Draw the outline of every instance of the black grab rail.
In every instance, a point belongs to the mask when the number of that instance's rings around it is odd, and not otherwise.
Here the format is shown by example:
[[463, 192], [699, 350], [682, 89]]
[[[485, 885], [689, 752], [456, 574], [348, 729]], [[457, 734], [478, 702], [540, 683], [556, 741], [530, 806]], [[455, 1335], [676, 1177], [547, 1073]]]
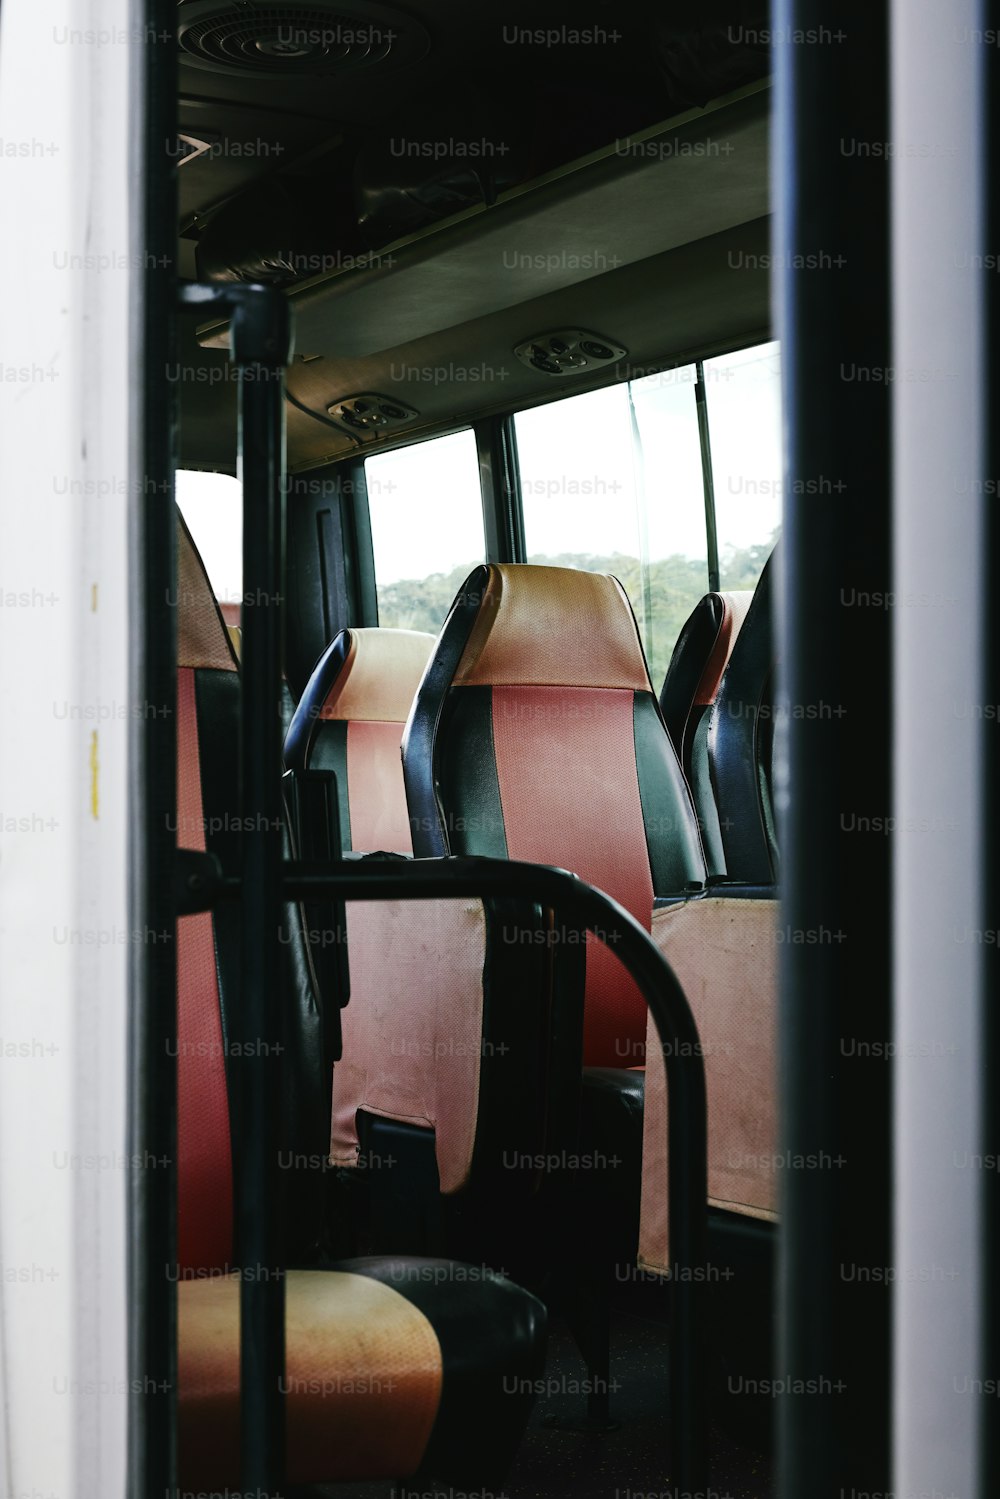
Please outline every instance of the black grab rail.
[[[236, 366], [244, 504], [241, 803], [244, 849], [243, 876], [223, 879], [205, 855], [194, 869], [189, 854], [180, 869], [178, 912], [210, 908], [220, 899], [239, 900], [243, 908], [244, 1024], [248, 1038], [277, 1041], [280, 1035], [280, 932], [283, 901], [321, 899], [360, 901], [504, 896], [546, 906], [563, 921], [608, 940], [643, 992], [662, 1046], [668, 1086], [669, 1219], [675, 1276], [670, 1361], [670, 1423], [674, 1488], [704, 1493], [707, 1482], [707, 1358], [699, 1307], [707, 1234], [707, 1130], [705, 1076], [695, 1021], [673, 971], [638, 922], [615, 901], [562, 870], [504, 860], [456, 858], [403, 862], [377, 859], [328, 866], [284, 861], [280, 830], [281, 587], [284, 521], [284, 367], [290, 355], [289, 310], [282, 293], [264, 286], [193, 286], [182, 289], [182, 310], [228, 311], [232, 362]], [[255, 1268], [241, 1282], [241, 1483], [261, 1496], [280, 1493], [284, 1482], [284, 1268], [281, 1250], [277, 1134], [281, 1047], [250, 1047], [241, 1065], [238, 1101], [243, 1146], [237, 1182], [237, 1227], [240, 1264]]]
[[652, 1016], [663, 1051], [668, 1093], [668, 1214], [673, 1285], [669, 1355], [671, 1452], [675, 1493], [707, 1493], [707, 1432], [706, 1345], [698, 1314], [707, 1248], [707, 1109], [705, 1075], [697, 1026], [679, 980], [644, 928], [621, 904], [565, 870], [515, 861], [476, 857], [450, 857], [403, 862], [371, 858], [330, 869], [294, 863], [284, 865], [285, 896], [299, 901], [319, 898], [358, 901], [451, 898], [462, 896], [522, 899], [553, 911], [558, 924], [592, 932], [610, 946], [638, 984]]
[[236, 1178], [236, 1240], [242, 1274], [240, 1286], [241, 1412], [241, 1480], [245, 1491], [264, 1495], [280, 1492], [284, 1478], [285, 1281], [282, 1248], [281, 1179], [277, 1169], [281, 1070], [282, 760], [281, 679], [283, 651], [281, 594], [284, 572], [285, 433], [284, 372], [291, 355], [291, 312], [283, 293], [262, 285], [190, 285], [181, 288], [181, 309], [229, 312], [230, 359], [237, 372], [239, 470], [243, 487], [243, 585], [241, 690], [240, 801], [242, 817], [242, 1039], [248, 1042], [241, 1057], [236, 1103], [241, 1139]]

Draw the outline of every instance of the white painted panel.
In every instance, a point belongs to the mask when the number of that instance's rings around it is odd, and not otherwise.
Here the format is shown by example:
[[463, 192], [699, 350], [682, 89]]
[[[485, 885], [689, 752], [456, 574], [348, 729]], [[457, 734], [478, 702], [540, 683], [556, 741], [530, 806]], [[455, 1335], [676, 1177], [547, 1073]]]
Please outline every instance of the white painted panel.
[[129, 179], [129, 0], [4, 0], [0, 17], [0, 193], [5, 223], [0, 245], [0, 364], [0, 798], [0, 1224], [5, 1492], [54, 1496], [121, 1494], [125, 1484], [125, 1036], [128, 945], [126, 894], [127, 588]]
[[936, 1493], [968, 1499], [978, 1496], [978, 1326], [983, 1269], [980, 1260], [979, 1082], [982, 1027], [981, 965], [983, 817], [981, 772], [985, 595], [983, 556], [983, 305], [975, 257], [981, 253], [982, 193], [982, 17], [976, 0], [894, 0], [892, 8], [892, 178], [894, 299], [896, 816], [896, 1157], [895, 1490], [901, 1495]]

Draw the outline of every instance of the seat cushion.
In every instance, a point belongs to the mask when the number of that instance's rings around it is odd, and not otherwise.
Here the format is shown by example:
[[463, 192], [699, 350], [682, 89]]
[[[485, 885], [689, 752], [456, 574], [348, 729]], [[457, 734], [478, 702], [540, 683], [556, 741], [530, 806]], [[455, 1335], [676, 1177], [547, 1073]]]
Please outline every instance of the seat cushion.
[[528, 1420], [545, 1368], [546, 1310], [540, 1301], [500, 1273], [481, 1265], [431, 1258], [375, 1257], [342, 1262], [340, 1268], [377, 1279], [425, 1313], [439, 1340], [442, 1364], [441, 1396], [436, 1422], [419, 1470], [460, 1489], [481, 1491], [501, 1484]]
[[[291, 1271], [286, 1280], [286, 1381], [287, 1481], [300, 1483], [414, 1473], [428, 1442], [440, 1400], [442, 1373], [440, 1343], [426, 1315], [390, 1287], [362, 1275], [324, 1271]], [[182, 1283], [179, 1289], [179, 1460], [182, 1485], [196, 1488], [239, 1486], [239, 1331], [240, 1275], [232, 1274]]]
[[[500, 1434], [511, 1451], [523, 1424], [544, 1355], [545, 1311], [531, 1295], [481, 1269], [440, 1260], [360, 1259], [319, 1271], [288, 1271], [286, 1286], [286, 1363], [283, 1387], [286, 1402], [287, 1482], [296, 1484], [411, 1476], [421, 1467], [459, 1481], [479, 1466], [480, 1477]], [[238, 1273], [182, 1281], [179, 1287], [179, 1466], [182, 1486], [200, 1490], [239, 1486], [239, 1309], [241, 1277]]]

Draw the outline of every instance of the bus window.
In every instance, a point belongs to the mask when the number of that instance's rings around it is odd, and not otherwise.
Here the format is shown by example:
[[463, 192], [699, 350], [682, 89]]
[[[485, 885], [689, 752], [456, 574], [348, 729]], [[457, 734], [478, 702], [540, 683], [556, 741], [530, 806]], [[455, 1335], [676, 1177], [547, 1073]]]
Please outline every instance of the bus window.
[[229, 474], [178, 469], [176, 476], [176, 498], [185, 522], [203, 560], [215, 595], [220, 604], [238, 606], [242, 599], [242, 488], [238, 480]]
[[779, 349], [776, 341], [704, 361], [704, 374], [711, 443], [720, 567], [720, 587], [729, 590], [753, 589], [776, 540], [780, 524], [782, 471]]
[[375, 568], [379, 625], [438, 633], [457, 591], [473, 567], [485, 560], [485, 540], [477, 447], [471, 428], [453, 434], [367, 458], [365, 464]]
[[708, 586], [705, 510], [693, 366], [686, 366], [525, 411], [515, 417], [528, 561], [614, 573], [625, 587], [638, 620], [654, 684], [662, 682], [674, 643], [683, 623]]

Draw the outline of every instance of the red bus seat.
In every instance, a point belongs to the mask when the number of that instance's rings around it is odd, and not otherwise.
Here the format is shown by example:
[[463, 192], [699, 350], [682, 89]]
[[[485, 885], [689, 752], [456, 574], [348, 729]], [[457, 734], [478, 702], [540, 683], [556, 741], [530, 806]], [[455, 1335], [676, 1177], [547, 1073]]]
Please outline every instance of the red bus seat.
[[[322, 1189], [330, 1079], [323, 1077], [322, 1020], [296, 924], [296, 908], [287, 909], [282, 1118], [283, 1152], [288, 1157], [286, 1254], [288, 1264], [285, 1384], [289, 1482], [315, 1483], [424, 1475], [467, 1486], [501, 1479], [525, 1425], [544, 1358], [545, 1311], [533, 1297], [502, 1278], [445, 1260], [367, 1258], [318, 1269], [323, 1249]], [[233, 1167], [241, 1145], [231, 1106], [240, 995], [239, 912], [223, 907], [178, 920], [178, 1266], [172, 1272], [178, 1281], [180, 1479], [185, 1490], [238, 1489], [238, 1309], [240, 1268], [234, 1256]], [[227, 874], [240, 870], [240, 812], [235, 774], [240, 681], [232, 646], [191, 538], [179, 523], [178, 657], [178, 846], [215, 852]]]

